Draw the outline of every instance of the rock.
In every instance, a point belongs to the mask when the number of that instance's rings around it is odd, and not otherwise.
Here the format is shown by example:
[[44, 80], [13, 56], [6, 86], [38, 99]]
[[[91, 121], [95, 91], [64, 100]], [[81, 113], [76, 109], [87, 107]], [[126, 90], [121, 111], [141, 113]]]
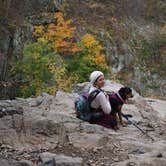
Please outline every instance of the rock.
[[44, 100], [42, 96], [38, 96], [36, 99], [36, 106], [37, 106], [41, 105]]
[[[71, 157], [63, 155], [57, 155], [52, 153], [46, 152], [44, 154], [43, 152], [40, 156], [43, 162], [47, 162], [51, 161], [52, 163], [55, 162], [55, 165], [58, 166], [83, 166], [83, 162], [82, 158], [76, 157]], [[55, 166], [53, 165], [49, 165], [50, 166]], [[47, 166], [47, 165], [43, 165], [43, 166]], [[53, 160], [54, 158], [54, 162]]]
[[158, 153], [156, 157], [160, 158], [163, 157], [162, 153]]
[[[125, 104], [122, 109], [123, 112], [134, 116], [130, 119], [134, 121], [151, 136], [156, 139], [153, 142], [132, 125], [125, 127], [120, 126], [120, 130], [116, 131], [102, 127], [102, 126], [90, 124], [77, 119], [75, 115], [74, 105], [74, 101], [79, 94], [73, 93], [66, 93], [62, 91], [58, 91], [55, 96], [53, 96], [46, 94], [42, 94], [36, 98], [9, 100], [0, 101], [0, 107], [12, 110], [18, 110], [22, 108], [22, 114], [12, 114], [12, 116], [4, 116], [0, 118], [0, 142], [1, 148], [0, 156], [3, 159], [7, 158], [10, 162], [12, 156], [20, 160], [30, 160], [37, 163], [40, 155], [44, 152], [51, 153], [40, 165], [43, 166], [50, 166], [58, 162], [65, 164], [61, 161], [64, 161], [68, 164], [82, 165], [84, 160], [85, 166], [90, 159], [94, 165], [102, 165], [123, 164], [130, 165], [134, 162], [136, 166], [143, 163], [149, 163], [149, 159], [155, 159], [153, 163], [162, 163], [166, 157], [165, 148], [166, 148], [165, 133], [165, 122], [152, 107], [145, 99], [136, 99], [136, 101], [130, 104]], [[118, 90], [121, 86], [121, 84], [117, 84], [107, 80], [109, 90]], [[77, 156], [82, 157], [83, 158], [77, 160]], [[20, 166], [20, 163], [15, 162], [14, 164], [16, 164]], [[161, 102], [156, 102], [156, 109], [158, 104]], [[165, 104], [161, 105], [165, 108]], [[88, 87], [87, 83], [84, 84]], [[142, 157], [140, 160], [137, 158]], [[68, 156], [74, 156], [73, 158]]]
[[21, 166], [34, 166], [34, 165], [31, 161], [27, 160], [22, 160], [19, 162]]
[[13, 104], [9, 102], [11, 101], [6, 102], [8, 101], [3, 101], [5, 102], [0, 102], [0, 117], [6, 116], [11, 115], [9, 116], [16, 114], [22, 114], [23, 112], [23, 108], [17, 104], [15, 106], [14, 102]]
[[163, 120], [166, 116], [166, 106], [165, 108], [166, 104], [166, 101], [164, 100], [154, 99], [146, 98], [147, 103], [156, 111], [160, 114], [158, 114]]
[[22, 166], [19, 162], [12, 159], [0, 159], [0, 166]]
[[56, 166], [56, 163], [54, 158], [52, 159], [51, 159], [42, 163], [41, 163], [36, 166]]
[[37, 103], [35, 99], [31, 98], [28, 98], [26, 99], [30, 107], [34, 107], [37, 106]]
[[133, 154], [144, 154], [145, 152], [146, 151], [139, 149], [135, 149], [137, 150], [134, 150], [130, 153]]
[[75, 93], [82, 94], [83, 91], [87, 91], [90, 86], [90, 83], [88, 82], [83, 82], [85, 83], [81, 83], [77, 84], [72, 92]]
[[165, 166], [166, 162], [166, 159], [151, 158], [149, 157], [150, 158], [145, 157], [147, 158], [143, 157], [139, 157], [135, 159], [132, 159], [125, 161], [112, 164], [112, 166], [154, 166], [158, 165], [161, 166]]
[[108, 142], [108, 137], [105, 136], [100, 134], [94, 133], [73, 133], [69, 135], [69, 137], [70, 143], [71, 141], [74, 147], [89, 149], [96, 147], [98, 147], [104, 145]]

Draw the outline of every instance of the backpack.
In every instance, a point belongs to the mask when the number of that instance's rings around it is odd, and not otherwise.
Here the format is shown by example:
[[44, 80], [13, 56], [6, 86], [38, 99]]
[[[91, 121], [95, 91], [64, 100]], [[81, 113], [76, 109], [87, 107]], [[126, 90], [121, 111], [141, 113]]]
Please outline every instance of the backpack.
[[91, 106], [90, 106], [92, 102], [101, 91], [102, 90], [97, 89], [93, 91], [89, 94], [87, 93], [89, 92], [86, 92], [79, 96], [75, 101], [75, 107], [77, 118], [81, 119], [81, 120], [89, 122], [92, 118], [93, 114]]

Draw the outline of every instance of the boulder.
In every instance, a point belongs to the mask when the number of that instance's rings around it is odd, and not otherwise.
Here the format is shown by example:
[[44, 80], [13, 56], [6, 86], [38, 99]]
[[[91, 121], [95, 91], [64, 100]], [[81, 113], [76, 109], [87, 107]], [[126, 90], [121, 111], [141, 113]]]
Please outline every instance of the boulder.
[[161, 166], [165, 166], [166, 160], [166, 159], [152, 158], [139, 157], [135, 159], [132, 159], [125, 161], [112, 164], [112, 166], [154, 166], [158, 165]]

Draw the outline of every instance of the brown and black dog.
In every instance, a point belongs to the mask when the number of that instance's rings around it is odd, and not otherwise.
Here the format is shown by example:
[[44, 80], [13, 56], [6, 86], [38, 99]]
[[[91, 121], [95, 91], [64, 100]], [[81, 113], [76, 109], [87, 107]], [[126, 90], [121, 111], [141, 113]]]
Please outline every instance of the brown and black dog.
[[126, 102], [128, 99], [133, 97], [131, 88], [125, 86], [125, 87], [120, 88], [118, 92], [116, 93], [112, 92], [114, 93], [107, 94], [109, 95], [109, 99], [112, 109], [111, 114], [114, 118], [114, 122], [115, 120], [113, 128], [116, 130], [119, 129], [118, 124], [118, 118], [119, 120], [119, 121], [122, 126], [126, 126], [122, 119], [122, 112], [121, 112], [123, 104], [126, 103]]

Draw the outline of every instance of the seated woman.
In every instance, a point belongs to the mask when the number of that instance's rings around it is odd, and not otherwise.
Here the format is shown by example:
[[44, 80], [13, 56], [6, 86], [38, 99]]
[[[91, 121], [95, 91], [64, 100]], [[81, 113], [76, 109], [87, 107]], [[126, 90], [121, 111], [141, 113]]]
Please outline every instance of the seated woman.
[[91, 103], [90, 107], [91, 107], [94, 112], [101, 112], [103, 113], [101, 117], [97, 119], [93, 118], [91, 119], [90, 123], [95, 124], [97, 124], [105, 127], [110, 128], [117, 130], [118, 128], [117, 118], [117, 114], [118, 112], [120, 122], [123, 127], [124, 125], [124, 124], [122, 120], [121, 112], [121, 108], [125, 100], [132, 96], [131, 89], [129, 89], [125, 91], [124, 89], [119, 91], [119, 93], [113, 95], [111, 94], [107, 94], [100, 88], [104, 87], [105, 81], [104, 74], [100, 71], [95, 71], [91, 73], [90, 78], [91, 86], [89, 90], [89, 94], [90, 94], [97, 89], [98, 89], [101, 91]]
[[114, 128], [114, 126], [116, 126], [114, 118], [115, 117], [110, 114], [111, 112], [111, 106], [109, 101], [109, 97], [101, 88], [104, 86], [105, 82], [104, 74], [100, 71], [93, 71], [90, 76], [90, 80], [91, 86], [89, 90], [89, 94], [97, 89], [99, 89], [101, 91], [91, 103], [91, 105], [90, 105], [93, 111], [98, 111], [103, 112], [103, 114], [100, 119], [96, 119], [98, 120], [92, 118], [90, 122], [91, 123], [101, 125], [108, 128]]

